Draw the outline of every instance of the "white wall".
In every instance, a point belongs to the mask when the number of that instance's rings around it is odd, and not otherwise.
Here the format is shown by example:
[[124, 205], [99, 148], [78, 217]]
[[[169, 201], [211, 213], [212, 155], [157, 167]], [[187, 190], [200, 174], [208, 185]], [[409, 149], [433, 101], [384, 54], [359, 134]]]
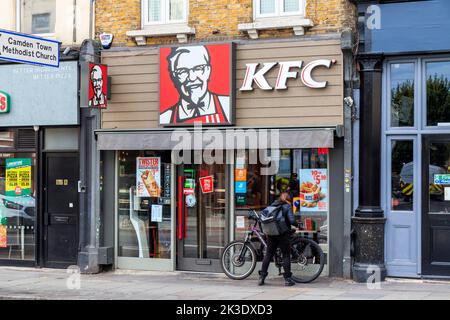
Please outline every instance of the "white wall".
[[0, 29], [3, 29], [15, 31], [16, 29], [16, 1], [14, 0], [0, 0]]
[[[89, 38], [89, 26], [90, 4], [90, 0], [76, 0], [76, 7], [74, 11], [74, 0], [56, 0], [56, 11], [55, 34], [52, 38], [61, 41], [65, 45], [81, 44], [83, 40]], [[21, 30], [16, 30], [16, 0], [0, 0], [0, 29], [19, 31]], [[76, 39], [74, 39], [74, 14], [76, 14]]]

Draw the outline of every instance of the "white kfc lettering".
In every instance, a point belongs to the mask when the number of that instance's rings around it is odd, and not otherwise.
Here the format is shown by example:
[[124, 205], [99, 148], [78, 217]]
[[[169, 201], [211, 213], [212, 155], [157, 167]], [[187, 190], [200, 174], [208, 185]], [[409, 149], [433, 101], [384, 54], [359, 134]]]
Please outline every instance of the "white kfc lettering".
[[302, 69], [301, 73], [301, 81], [306, 86], [313, 89], [324, 88], [327, 86], [327, 81], [319, 82], [313, 79], [312, 74], [315, 68], [322, 67], [331, 68], [332, 64], [336, 64], [336, 60], [319, 59], [308, 63], [302, 70], [303, 61], [272, 62], [264, 63], [262, 68], [258, 71], [256, 71], [260, 63], [251, 63], [247, 64], [245, 77], [242, 85], [240, 91], [253, 91], [253, 83], [254, 81], [261, 90], [272, 90], [273, 88], [267, 81], [265, 77], [268, 72], [279, 63], [279, 69], [275, 87], [276, 90], [283, 90], [287, 89], [287, 79], [296, 79], [298, 75], [298, 71], [291, 71], [292, 68]]
[[287, 62], [280, 62], [280, 67], [278, 75], [276, 84], [275, 89], [279, 90], [282, 89], [287, 89], [287, 79], [290, 78], [296, 79], [297, 77], [297, 71], [290, 71], [290, 69], [296, 67], [300, 69], [301, 69], [303, 62], [301, 61], [289, 61]]
[[277, 65], [277, 62], [271, 62], [267, 63], [264, 63], [262, 68], [256, 73], [257, 66], [258, 68], [259, 63], [253, 63], [247, 64], [246, 74], [243, 84], [239, 91], [253, 91], [253, 82], [255, 82], [260, 89], [265, 90], [271, 90], [273, 89], [268, 83], [264, 76], [264, 75], [276, 65]]
[[315, 81], [312, 77], [312, 72], [315, 68], [320, 66], [324, 66], [329, 69], [331, 67], [332, 63], [336, 63], [336, 61], [335, 60], [331, 60], [321, 59], [323, 60], [318, 60], [308, 63], [302, 71], [301, 76], [302, 82], [303, 82], [305, 86], [312, 88], [325, 88], [327, 84], [327, 81], [319, 82]]

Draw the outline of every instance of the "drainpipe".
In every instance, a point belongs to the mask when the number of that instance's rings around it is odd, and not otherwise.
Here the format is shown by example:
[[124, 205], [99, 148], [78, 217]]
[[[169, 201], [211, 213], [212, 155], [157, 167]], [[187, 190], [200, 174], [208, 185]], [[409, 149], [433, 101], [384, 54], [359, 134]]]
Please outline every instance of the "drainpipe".
[[344, 210], [343, 233], [343, 248], [342, 258], [343, 256], [342, 275], [345, 278], [351, 278], [351, 256], [350, 252], [351, 240], [351, 222], [353, 207], [352, 187], [353, 165], [353, 149], [352, 144], [353, 136], [353, 132], [352, 128], [353, 124], [354, 96], [354, 82], [355, 66], [353, 57], [354, 39], [353, 32], [350, 28], [342, 32], [341, 37], [341, 48], [343, 52], [344, 68], [344, 155]]
[[[78, 263], [81, 273], [97, 273], [101, 271], [99, 263], [100, 231], [100, 152], [98, 151], [94, 131], [100, 128], [100, 110], [95, 108], [80, 108], [80, 122], [81, 126], [80, 143], [80, 204], [79, 247]], [[80, 55], [80, 62], [87, 62], [100, 63], [100, 52], [101, 46], [99, 42], [91, 40], [85, 40], [81, 46]], [[88, 92], [80, 92], [81, 95], [88, 95]]]

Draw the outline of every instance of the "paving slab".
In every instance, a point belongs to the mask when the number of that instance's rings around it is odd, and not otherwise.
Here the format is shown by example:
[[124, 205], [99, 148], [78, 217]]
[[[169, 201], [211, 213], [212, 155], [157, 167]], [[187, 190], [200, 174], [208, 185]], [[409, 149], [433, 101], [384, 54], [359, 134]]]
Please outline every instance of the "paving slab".
[[286, 300], [358, 300], [362, 299], [383, 300], [427, 299], [450, 300], [450, 281], [435, 281], [411, 279], [389, 279], [381, 284], [380, 289], [370, 290], [366, 284], [355, 283], [351, 280], [345, 279], [322, 277], [312, 283], [304, 284], [297, 284], [292, 287], [285, 287], [282, 277], [269, 277], [264, 286], [257, 286], [257, 277], [240, 281], [232, 280], [221, 274], [182, 272], [160, 272], [120, 270], [92, 275], [80, 275], [80, 289], [70, 290], [67, 284], [70, 275], [66, 270], [0, 267], [0, 299], [47, 299], [90, 300], [94, 299], [109, 300], [155, 300], [159, 299], [170, 300]]

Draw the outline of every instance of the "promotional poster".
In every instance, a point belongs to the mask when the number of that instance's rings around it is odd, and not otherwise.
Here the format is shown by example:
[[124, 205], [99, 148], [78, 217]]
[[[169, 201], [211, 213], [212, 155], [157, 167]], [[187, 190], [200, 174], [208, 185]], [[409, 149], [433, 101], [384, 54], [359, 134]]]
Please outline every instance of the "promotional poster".
[[185, 46], [160, 48], [160, 125], [184, 125], [199, 122], [205, 125], [215, 125], [220, 124], [227, 125], [232, 124], [233, 113], [232, 84], [232, 44], [216, 44], [196, 46]]
[[161, 162], [160, 157], [138, 157], [137, 160], [136, 181], [137, 191], [137, 197], [160, 197], [161, 191]]
[[300, 191], [300, 211], [313, 212], [324, 211], [328, 211], [328, 174], [327, 169], [299, 169]]
[[22, 159], [18, 158], [12, 158], [10, 159], [6, 159], [6, 196], [27, 196], [31, 195], [31, 159], [27, 158]]
[[203, 191], [201, 192], [205, 194], [214, 192], [214, 186], [213, 181], [214, 177], [212, 176], [207, 176], [205, 177], [199, 178], [201, 189]]

